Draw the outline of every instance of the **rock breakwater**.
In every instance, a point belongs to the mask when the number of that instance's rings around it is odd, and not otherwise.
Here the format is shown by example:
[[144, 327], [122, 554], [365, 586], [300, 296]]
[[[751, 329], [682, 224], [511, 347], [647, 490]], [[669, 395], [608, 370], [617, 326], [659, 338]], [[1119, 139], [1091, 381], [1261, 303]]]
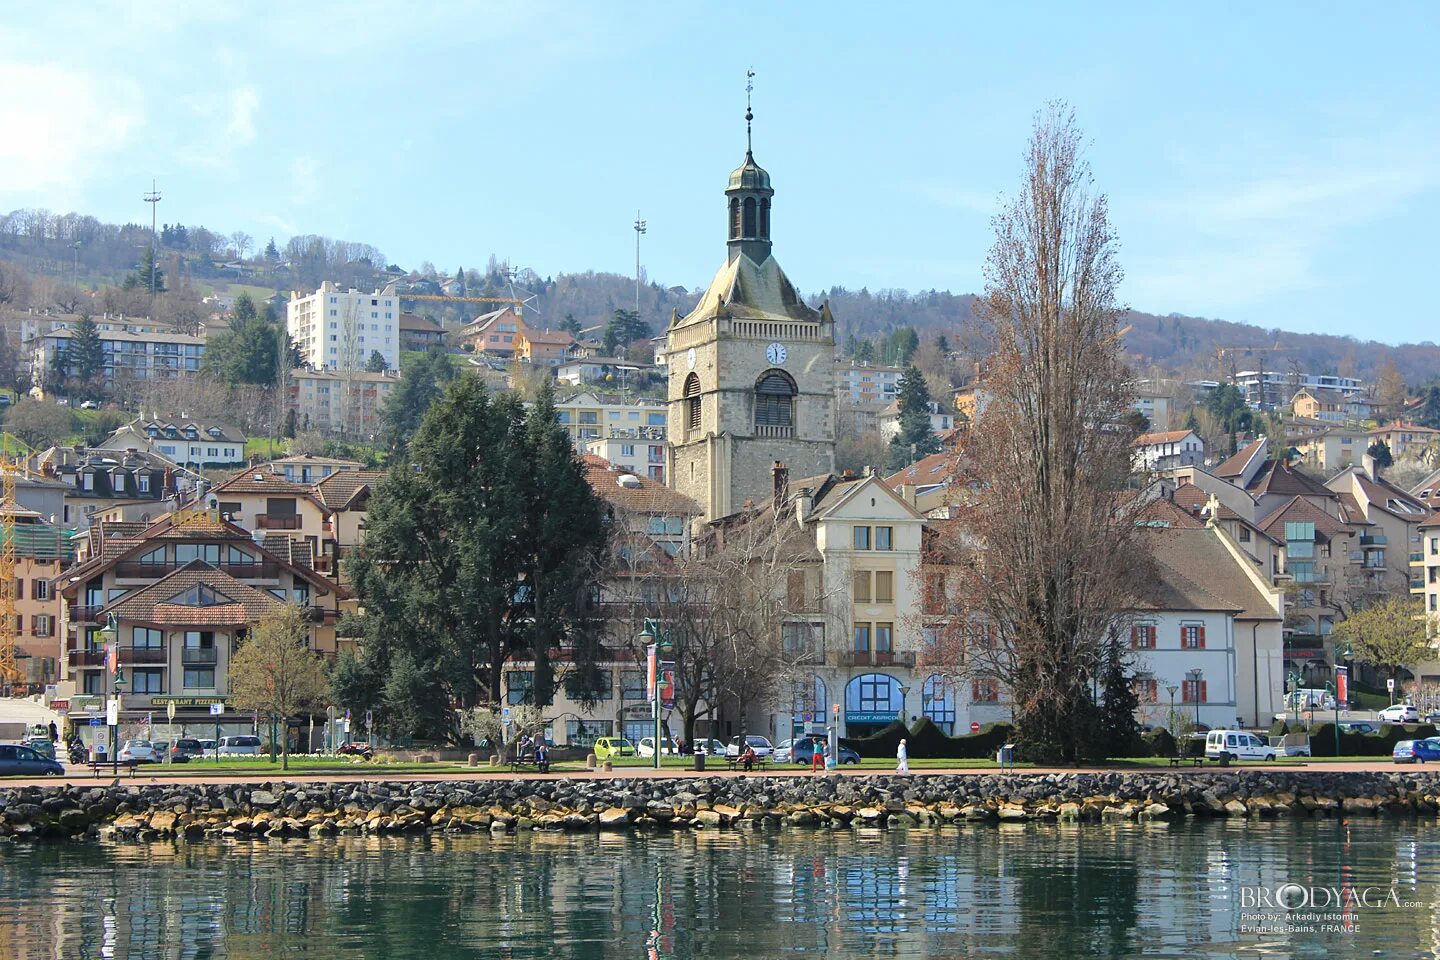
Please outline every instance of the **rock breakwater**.
[[0, 839], [112, 838], [116, 839], [321, 837], [341, 833], [381, 834], [440, 831], [825, 828], [892, 827], [955, 822], [1090, 821], [1166, 820], [1190, 817], [1248, 818], [1401, 815], [1434, 817], [1440, 812], [1440, 771], [1349, 772], [1254, 770], [1212, 773], [1110, 772], [1053, 774], [798, 777], [726, 776], [678, 779], [539, 778], [510, 780], [378, 781], [334, 783], [158, 784], [0, 788]]

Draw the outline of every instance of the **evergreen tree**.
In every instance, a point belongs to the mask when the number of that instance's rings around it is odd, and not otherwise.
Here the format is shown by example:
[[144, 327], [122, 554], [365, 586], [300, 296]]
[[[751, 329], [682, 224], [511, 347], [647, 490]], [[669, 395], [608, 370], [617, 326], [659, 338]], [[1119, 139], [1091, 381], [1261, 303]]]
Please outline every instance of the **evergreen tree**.
[[456, 272], [455, 279], [457, 284], [456, 295], [461, 296], [466, 296], [466, 275], [463, 267], [459, 267]]
[[649, 326], [641, 319], [638, 313], [621, 309], [616, 309], [607, 325], [604, 337], [604, 347], [607, 355], [616, 356], [633, 342], [650, 336]]
[[901, 469], [908, 464], [938, 451], [941, 447], [931, 424], [930, 393], [923, 375], [913, 363], [906, 370], [900, 381], [898, 390], [899, 430], [891, 440], [889, 460], [889, 469], [893, 471]]
[[367, 372], [376, 373], [381, 373], [388, 369], [388, 363], [382, 353], [378, 350], [373, 350], [367, 362], [366, 367]]
[[577, 338], [582, 331], [582, 327], [579, 321], [574, 317], [572, 313], [567, 312], [561, 324], [561, 328]]
[[272, 236], [263, 251], [263, 255], [265, 259], [273, 263], [280, 261], [280, 252]]
[[292, 369], [301, 362], [298, 351], [279, 322], [271, 319], [275, 315], [268, 307], [265, 315], [261, 316], [253, 300], [248, 294], [243, 293], [237, 298], [228, 329], [209, 337], [201, 369], [211, 376], [229, 385], [246, 384], [268, 386], [277, 384], [282, 370], [281, 361], [290, 365], [283, 369]]
[[1367, 452], [1374, 460], [1377, 467], [1386, 468], [1393, 466], [1394, 460], [1388, 444], [1381, 440], [1377, 440], [1368, 447]]
[[1417, 410], [1415, 420], [1421, 425], [1434, 429], [1440, 429], [1440, 385], [1432, 385], [1426, 392], [1424, 400]]
[[868, 338], [860, 341], [855, 352], [855, 359], [860, 362], [865, 363], [870, 363], [874, 361], [874, 345]]
[[1100, 679], [1103, 699], [1098, 714], [1098, 741], [1096, 755], [1111, 757], [1133, 756], [1139, 729], [1135, 717], [1140, 702], [1132, 684], [1132, 675], [1127, 669], [1125, 653], [1117, 634], [1112, 633], [1106, 645], [1105, 658]]
[[844, 345], [844, 352], [845, 356], [851, 359], [855, 359], [858, 346], [857, 339], [853, 332], [847, 334]]
[[103, 375], [105, 359], [104, 347], [97, 326], [88, 314], [82, 314], [76, 325], [75, 333], [66, 352], [66, 360], [73, 375], [85, 388], [94, 389]]
[[283, 436], [290, 439], [294, 439], [298, 431], [298, 418], [296, 409], [292, 408], [287, 410], [283, 428]]
[[948, 356], [951, 350], [947, 337], [942, 333], [936, 338], [936, 345], [937, 349], [942, 356]]
[[452, 703], [464, 709], [502, 698], [501, 670], [508, 656], [538, 654], [533, 702], [546, 707], [553, 691], [548, 651], [569, 646], [584, 663], [586, 651], [597, 652], [581, 607], [587, 584], [604, 557], [606, 533], [600, 503], [589, 487], [566, 434], [554, 418], [553, 402], [545, 391], [528, 414], [513, 392], [492, 396], [476, 376], [457, 377], [428, 412], [406, 451], [395, 458], [391, 475], [370, 501], [365, 542], [352, 555], [348, 571], [370, 619], [362, 661], [346, 670], [343, 682], [361, 695], [378, 696], [380, 720], [395, 734], [459, 738]]
[[454, 376], [454, 369], [448, 357], [441, 348], [434, 347], [415, 362], [390, 392], [381, 409], [382, 435], [391, 452], [400, 452], [416, 432], [432, 404], [444, 393], [446, 386]]
[[908, 365], [919, 346], [919, 339], [916, 330], [912, 327], [907, 326], [895, 332], [895, 363], [901, 365]]
[[160, 269], [157, 260], [157, 253], [153, 246], [147, 246], [135, 272], [126, 276], [121, 288], [128, 290], [136, 289], [147, 290], [151, 289], [153, 271], [154, 292], [158, 294], [166, 290], [164, 279], [164, 271]]

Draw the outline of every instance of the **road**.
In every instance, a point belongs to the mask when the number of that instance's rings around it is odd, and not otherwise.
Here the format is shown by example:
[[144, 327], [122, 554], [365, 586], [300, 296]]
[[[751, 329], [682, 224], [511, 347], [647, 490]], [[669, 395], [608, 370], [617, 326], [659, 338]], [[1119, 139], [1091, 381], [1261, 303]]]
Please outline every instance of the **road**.
[[[304, 783], [332, 783], [549, 779], [590, 779], [609, 780], [752, 776], [801, 777], [816, 776], [807, 768], [798, 766], [760, 770], [747, 774], [712, 769], [704, 772], [677, 769], [657, 770], [639, 767], [620, 768], [610, 773], [599, 771], [558, 772], [547, 775], [484, 771], [471, 772], [419, 773], [399, 772], [386, 776], [382, 768], [353, 773], [301, 773], [254, 775], [212, 774], [147, 776], [143, 768], [133, 777], [122, 771], [118, 781], [125, 786], [147, 786], [165, 784], [259, 784], [267, 782]], [[1182, 775], [1209, 774], [1238, 774], [1248, 770], [1338, 772], [1377, 772], [1407, 770], [1440, 773], [1440, 766], [1401, 766], [1379, 758], [1371, 760], [1325, 762], [1302, 766], [1233, 765], [1225, 769], [1214, 765], [1199, 767], [1139, 767], [1029, 768], [1008, 772], [1006, 776], [1029, 777], [1052, 774], [1110, 772], [1147, 773], [1175, 772]], [[0, 779], [0, 789], [22, 786], [55, 786], [63, 784], [104, 787], [114, 779], [104, 772], [97, 778], [87, 771], [80, 775], [29, 780], [19, 779]], [[908, 776], [918, 778], [946, 775], [976, 776], [998, 774], [997, 768], [914, 769]], [[841, 770], [844, 777], [895, 776], [892, 769]]]
[[40, 703], [27, 698], [0, 698], [0, 722], [23, 722], [27, 724], [47, 725], [52, 722], [60, 723], [58, 715]]

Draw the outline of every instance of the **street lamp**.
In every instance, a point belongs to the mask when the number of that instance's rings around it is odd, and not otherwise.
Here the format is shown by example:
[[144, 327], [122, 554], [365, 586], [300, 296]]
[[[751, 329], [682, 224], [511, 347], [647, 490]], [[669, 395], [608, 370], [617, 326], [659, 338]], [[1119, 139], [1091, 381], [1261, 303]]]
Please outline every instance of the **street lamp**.
[[1201, 682], [1203, 675], [1203, 671], [1198, 668], [1187, 671], [1187, 678], [1191, 685], [1191, 692], [1195, 699], [1195, 722], [1198, 727], [1200, 721], [1200, 696]]
[[1167, 727], [1173, 739], [1175, 732], [1174, 721], [1175, 717], [1174, 704], [1174, 698], [1179, 686], [1174, 684], [1170, 684], [1166, 686], [1170, 702], [1169, 713], [1167, 717]]
[[661, 727], [662, 685], [669, 689], [664, 679], [667, 664], [662, 658], [672, 653], [673, 645], [668, 632], [662, 629], [658, 620], [646, 618], [641, 633], [641, 638], [653, 641], [647, 645], [647, 662], [649, 677], [648, 691], [652, 704], [652, 714], [654, 734], [653, 767], [660, 770], [663, 747]]
[[110, 726], [112, 773], [118, 774], [118, 730], [120, 707], [120, 694], [124, 679], [123, 668], [119, 661], [118, 641], [119, 631], [117, 614], [112, 613], [108, 615], [106, 624], [100, 631], [105, 644], [107, 673], [110, 674], [109, 684], [111, 691], [112, 703], [107, 705], [107, 721]]
[[903, 727], [906, 719], [905, 710], [906, 698], [911, 688], [906, 685], [899, 685], [898, 689], [900, 696], [900, 705], [898, 718]]

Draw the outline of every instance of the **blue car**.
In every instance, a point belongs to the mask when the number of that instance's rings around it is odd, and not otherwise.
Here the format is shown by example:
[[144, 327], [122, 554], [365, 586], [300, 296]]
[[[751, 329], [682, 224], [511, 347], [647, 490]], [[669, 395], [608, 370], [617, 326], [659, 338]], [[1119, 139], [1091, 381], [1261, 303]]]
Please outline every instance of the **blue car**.
[[1411, 742], [1415, 760], [1419, 762], [1435, 761], [1440, 762], [1440, 736]]

